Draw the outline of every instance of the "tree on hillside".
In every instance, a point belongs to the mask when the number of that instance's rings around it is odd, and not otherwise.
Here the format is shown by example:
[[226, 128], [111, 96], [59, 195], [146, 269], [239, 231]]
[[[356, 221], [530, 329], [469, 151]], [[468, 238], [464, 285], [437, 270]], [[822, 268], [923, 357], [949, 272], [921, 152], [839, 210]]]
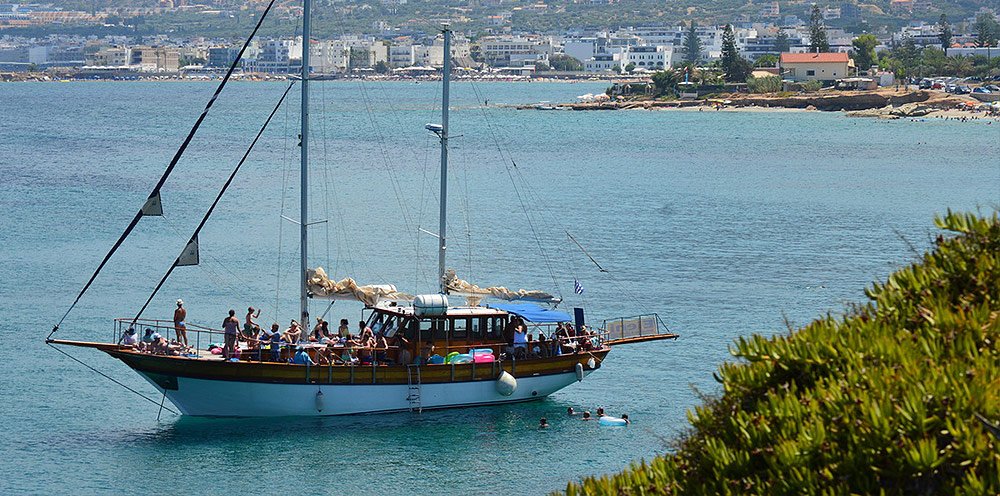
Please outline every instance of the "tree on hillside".
[[552, 69], [558, 71], [580, 71], [584, 70], [584, 64], [577, 59], [571, 56], [563, 54], [556, 54], [551, 56], [549, 61]]
[[820, 10], [817, 4], [813, 4], [810, 19], [809, 29], [810, 45], [810, 52], [814, 53], [829, 52], [830, 46]]
[[721, 65], [724, 73], [724, 77], [727, 82], [745, 82], [751, 71], [751, 66], [748, 61], [739, 55], [738, 48], [736, 47], [735, 36], [731, 25], [727, 24], [724, 29], [722, 42]]
[[947, 18], [946, 14], [942, 13], [939, 20], [939, 32], [938, 37], [944, 51], [945, 56], [947, 56], [947, 51], [951, 44], [953, 33]]
[[779, 31], [775, 39], [774, 48], [775, 52], [779, 53], [785, 53], [789, 51], [790, 47], [789, 36], [783, 31]]
[[854, 48], [853, 53], [856, 67], [859, 71], [867, 71], [876, 63], [877, 57], [875, 52], [875, 48], [878, 43], [877, 38], [871, 34], [863, 34], [854, 39], [852, 43]]
[[686, 34], [684, 42], [684, 61], [690, 63], [697, 63], [700, 59], [700, 54], [702, 46], [701, 42], [697, 35], [695, 21], [691, 21], [690, 26]]

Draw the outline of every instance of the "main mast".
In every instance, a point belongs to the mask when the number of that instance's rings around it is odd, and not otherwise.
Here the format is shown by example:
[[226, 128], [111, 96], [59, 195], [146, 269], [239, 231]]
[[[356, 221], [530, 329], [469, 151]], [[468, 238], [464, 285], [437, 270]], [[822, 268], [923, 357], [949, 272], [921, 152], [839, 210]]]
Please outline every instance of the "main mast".
[[300, 321], [302, 328], [309, 329], [307, 274], [308, 266], [307, 258], [308, 240], [308, 141], [309, 107], [308, 88], [310, 73], [309, 61], [310, 37], [310, 14], [311, 0], [303, 0], [303, 13], [301, 71], [301, 119], [300, 142], [300, 232]]
[[446, 293], [444, 277], [445, 275], [447, 198], [448, 142], [449, 96], [449, 89], [451, 65], [450, 48], [452, 31], [449, 24], [445, 23], [443, 27], [444, 43], [444, 58], [442, 88], [442, 119], [440, 137], [441, 154], [439, 230], [439, 269], [438, 274], [441, 293]]

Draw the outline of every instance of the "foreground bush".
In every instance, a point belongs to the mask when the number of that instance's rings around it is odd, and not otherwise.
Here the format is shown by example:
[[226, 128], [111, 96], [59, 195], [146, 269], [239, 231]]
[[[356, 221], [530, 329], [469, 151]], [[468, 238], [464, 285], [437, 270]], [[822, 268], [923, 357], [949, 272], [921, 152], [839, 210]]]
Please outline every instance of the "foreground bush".
[[722, 384], [722, 396], [688, 413], [692, 428], [679, 442], [675, 452], [609, 477], [592, 478], [567, 486], [567, 494], [952, 494], [975, 495], [1000, 494], [1000, 443], [973, 414], [978, 413], [995, 422], [1000, 416], [1000, 246], [1000, 225], [996, 213], [988, 218], [950, 213], [935, 223], [958, 236], [938, 238], [935, 249], [915, 264], [891, 275], [885, 283], [866, 290], [871, 301], [841, 317], [823, 317], [787, 336], [739, 338], [730, 351], [741, 361], [722, 365], [716, 377]]

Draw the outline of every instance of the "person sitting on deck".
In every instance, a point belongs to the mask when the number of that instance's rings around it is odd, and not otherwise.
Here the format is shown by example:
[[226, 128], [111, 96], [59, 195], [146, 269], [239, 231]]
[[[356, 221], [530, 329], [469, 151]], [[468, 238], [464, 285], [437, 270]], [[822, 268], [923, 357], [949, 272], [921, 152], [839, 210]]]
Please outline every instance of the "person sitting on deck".
[[317, 318], [316, 324], [310, 333], [308, 337], [308, 341], [313, 342], [319, 342], [322, 337], [323, 337], [322, 332], [324, 322], [322, 318]]
[[540, 349], [535, 341], [533, 341], [532, 335], [528, 334], [527, 337], [526, 350], [527, 348], [527, 358], [535, 359], [540, 357]]
[[302, 346], [298, 346], [294, 355], [291, 361], [292, 364], [305, 365], [315, 365], [315, 363], [308, 354]]
[[127, 346], [135, 346], [137, 343], [137, 338], [135, 328], [131, 327], [121, 336], [120, 344]]
[[540, 330], [538, 335], [537, 346], [539, 350], [539, 357], [546, 358], [552, 355], [551, 354], [549, 344], [543, 331]]
[[421, 350], [421, 354], [418, 361], [419, 365], [427, 365], [431, 356], [435, 354], [435, 347], [432, 341], [428, 340], [422, 348]]
[[345, 347], [341, 355], [341, 360], [347, 364], [352, 365], [357, 363], [358, 359], [354, 356], [353, 352], [353, 348], [349, 347]]
[[324, 320], [321, 326], [320, 336], [319, 339], [321, 343], [329, 342], [335, 339], [336, 335], [331, 332], [329, 325], [329, 321]]
[[245, 319], [243, 330], [244, 339], [249, 343], [251, 343], [256, 340], [261, 331], [261, 327], [256, 323], [255, 318], [259, 318], [260, 314], [260, 309], [255, 310], [253, 307], [249, 307]]
[[348, 319], [341, 319], [340, 324], [338, 328], [338, 336], [346, 339], [350, 339], [351, 335], [349, 329]]
[[294, 344], [298, 343], [301, 337], [301, 329], [298, 321], [292, 320], [288, 329], [283, 333], [282, 338], [285, 341], [291, 344]]

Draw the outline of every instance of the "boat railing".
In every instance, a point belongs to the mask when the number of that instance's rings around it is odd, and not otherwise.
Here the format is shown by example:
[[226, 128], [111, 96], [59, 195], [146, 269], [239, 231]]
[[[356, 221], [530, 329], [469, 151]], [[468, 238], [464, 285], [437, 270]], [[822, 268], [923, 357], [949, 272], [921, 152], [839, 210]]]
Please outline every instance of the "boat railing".
[[604, 340], [608, 345], [664, 339], [675, 339], [679, 336], [671, 332], [657, 313], [652, 313], [604, 320], [600, 333], [605, 335]]
[[[115, 318], [114, 323], [114, 330], [113, 343], [121, 343], [125, 332], [132, 328], [136, 331], [136, 341], [141, 341], [146, 329], [160, 334], [170, 342], [171, 331], [177, 339], [176, 328], [173, 321], [158, 319]], [[208, 335], [206, 346], [213, 342], [212, 335], [218, 335], [219, 340], [224, 339], [225, 331], [191, 323], [185, 323], [186, 333], [189, 337], [194, 333], [194, 344], [188, 338], [188, 344], [193, 346], [196, 351], [202, 349], [200, 342], [202, 334]]]

